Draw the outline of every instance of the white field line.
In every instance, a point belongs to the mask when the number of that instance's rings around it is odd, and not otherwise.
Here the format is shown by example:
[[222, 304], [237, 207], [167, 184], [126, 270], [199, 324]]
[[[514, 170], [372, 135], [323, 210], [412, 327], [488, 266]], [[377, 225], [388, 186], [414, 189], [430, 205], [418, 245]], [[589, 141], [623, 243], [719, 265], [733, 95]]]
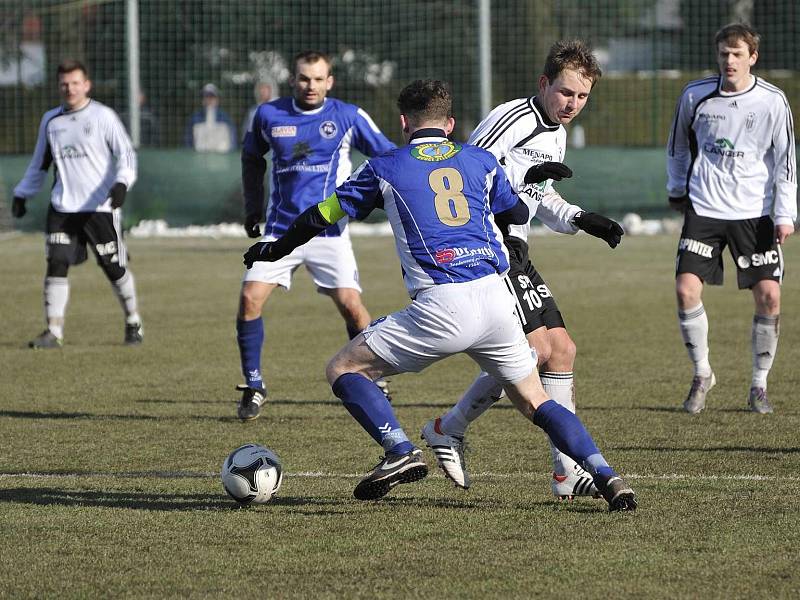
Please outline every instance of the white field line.
[[[49, 473], [33, 472], [0, 472], [0, 479], [22, 478], [34, 479], [93, 478], [144, 478], [165, 479], [188, 478], [215, 478], [219, 476], [219, 472], [162, 471], [118, 472], [82, 472]], [[722, 475], [697, 475], [673, 473], [667, 474], [626, 474], [625, 478], [630, 480], [701, 481], [715, 480], [724, 481], [767, 481], [800, 482], [800, 477], [781, 475], [736, 474]], [[485, 472], [472, 474], [472, 478], [485, 479], [515, 479], [536, 480], [549, 478], [550, 473], [504, 473]], [[364, 473], [342, 473], [308, 471], [304, 472], [286, 472], [285, 476], [291, 478], [349, 479], [364, 477]], [[443, 474], [431, 473], [432, 477], [443, 478]]]

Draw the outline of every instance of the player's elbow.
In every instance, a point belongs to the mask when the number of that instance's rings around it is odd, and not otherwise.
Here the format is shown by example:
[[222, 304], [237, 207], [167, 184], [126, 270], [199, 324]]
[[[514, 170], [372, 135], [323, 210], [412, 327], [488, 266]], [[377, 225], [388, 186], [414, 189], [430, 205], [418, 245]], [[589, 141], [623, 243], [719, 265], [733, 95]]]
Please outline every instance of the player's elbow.
[[528, 207], [521, 199], [514, 207], [496, 214], [495, 219], [497, 223], [500, 227], [506, 227], [509, 225], [522, 225], [527, 223], [530, 219], [530, 215]]

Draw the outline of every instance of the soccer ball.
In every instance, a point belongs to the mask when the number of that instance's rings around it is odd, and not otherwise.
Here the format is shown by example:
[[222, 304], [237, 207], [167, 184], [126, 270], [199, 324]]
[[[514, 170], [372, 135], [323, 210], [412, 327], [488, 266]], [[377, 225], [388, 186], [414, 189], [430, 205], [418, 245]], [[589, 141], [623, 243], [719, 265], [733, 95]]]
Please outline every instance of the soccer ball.
[[242, 505], [267, 503], [278, 491], [281, 485], [283, 474], [280, 460], [274, 452], [262, 446], [250, 443], [240, 447], [233, 451], [225, 460], [222, 466], [221, 477], [223, 486], [228, 495]]

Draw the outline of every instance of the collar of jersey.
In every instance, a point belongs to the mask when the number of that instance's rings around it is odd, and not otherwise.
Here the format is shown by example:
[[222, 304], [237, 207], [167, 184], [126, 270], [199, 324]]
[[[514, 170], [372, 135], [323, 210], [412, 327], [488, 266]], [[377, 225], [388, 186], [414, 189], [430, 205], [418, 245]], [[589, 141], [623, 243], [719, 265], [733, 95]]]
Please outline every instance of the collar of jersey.
[[553, 129], [557, 129], [561, 125], [559, 123], [555, 123], [550, 120], [545, 110], [541, 105], [537, 96], [531, 97], [531, 104], [534, 109], [539, 116], [539, 120], [542, 125], [547, 128]]
[[748, 92], [755, 88], [757, 84], [758, 80], [757, 76], [751, 73], [752, 80], [752, 84], [745, 89], [740, 91], [732, 92], [726, 92], [722, 90], [722, 78], [720, 74], [717, 88], [719, 93], [721, 97], [728, 98], [733, 96], [737, 96]]
[[444, 130], [439, 128], [423, 128], [414, 132], [409, 139], [409, 143], [422, 143], [440, 141], [448, 138]]
[[304, 110], [299, 107], [296, 102], [294, 98], [292, 98], [292, 106], [295, 111], [301, 114], [307, 115], [311, 115], [316, 114], [322, 111], [325, 107], [327, 102], [327, 98], [324, 98], [321, 106], [315, 109], [309, 110]]
[[87, 103], [82, 107], [78, 109], [72, 110], [65, 110], [64, 106], [62, 104], [61, 110], [61, 114], [66, 115], [71, 115], [76, 114], [84, 110], [89, 107], [92, 102], [92, 98], [89, 98]]

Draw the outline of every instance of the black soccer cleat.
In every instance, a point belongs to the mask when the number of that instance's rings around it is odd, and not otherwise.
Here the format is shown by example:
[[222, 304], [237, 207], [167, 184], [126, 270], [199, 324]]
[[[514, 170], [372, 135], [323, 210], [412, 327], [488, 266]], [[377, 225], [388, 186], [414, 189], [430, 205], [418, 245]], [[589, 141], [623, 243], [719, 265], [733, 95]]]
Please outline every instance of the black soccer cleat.
[[359, 500], [376, 500], [382, 498], [396, 485], [415, 482], [426, 477], [428, 473], [428, 467], [422, 459], [422, 452], [419, 448], [415, 448], [406, 454], [395, 454], [389, 453], [382, 457], [379, 463], [358, 483], [353, 493], [355, 498]]
[[63, 345], [63, 339], [57, 337], [48, 329], [47, 329], [28, 343], [29, 348], [36, 349], [60, 349]]
[[595, 484], [600, 493], [609, 505], [609, 512], [633, 511], [637, 509], [637, 504], [634, 491], [629, 487], [621, 477], [615, 475], [605, 480], [595, 479]]
[[140, 345], [143, 341], [143, 327], [141, 322], [138, 323], [126, 324], [125, 328], [124, 341], [124, 345]]
[[261, 409], [261, 405], [266, 401], [266, 390], [251, 388], [246, 385], [237, 385], [236, 390], [242, 392], [242, 396], [238, 404], [237, 413], [238, 418], [244, 422], [256, 419], [260, 415]]

